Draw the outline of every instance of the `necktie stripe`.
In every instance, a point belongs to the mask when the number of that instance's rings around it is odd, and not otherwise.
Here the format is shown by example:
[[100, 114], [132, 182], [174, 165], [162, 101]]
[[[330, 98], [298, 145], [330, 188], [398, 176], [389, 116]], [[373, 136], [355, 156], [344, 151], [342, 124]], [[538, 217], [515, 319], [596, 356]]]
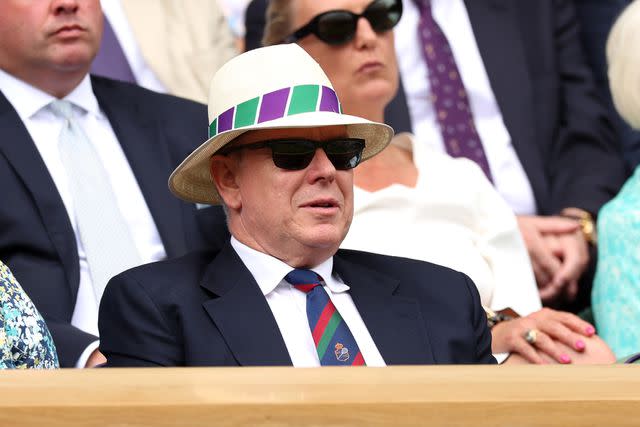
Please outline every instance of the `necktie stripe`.
[[311, 326], [313, 331], [312, 335], [317, 346], [321, 339], [330, 321], [333, 317], [336, 310], [334, 304], [327, 304], [324, 308], [316, 324]]
[[306, 311], [312, 338], [314, 342], [319, 361], [322, 366], [332, 365], [337, 366], [365, 365], [364, 359], [353, 336], [346, 323], [332, 302], [327, 292], [322, 285], [323, 281], [322, 277], [310, 270], [296, 269], [286, 275], [285, 280], [299, 290], [306, 293]]
[[334, 309], [334, 313], [323, 332], [322, 337], [319, 343], [317, 343], [317, 350], [319, 358], [322, 359], [326, 353], [327, 349], [335, 334], [338, 327], [342, 321], [341, 316]]
[[358, 352], [358, 353], [354, 359], [352, 365], [353, 366], [363, 366], [364, 364], [364, 360], [362, 355], [361, 352]]

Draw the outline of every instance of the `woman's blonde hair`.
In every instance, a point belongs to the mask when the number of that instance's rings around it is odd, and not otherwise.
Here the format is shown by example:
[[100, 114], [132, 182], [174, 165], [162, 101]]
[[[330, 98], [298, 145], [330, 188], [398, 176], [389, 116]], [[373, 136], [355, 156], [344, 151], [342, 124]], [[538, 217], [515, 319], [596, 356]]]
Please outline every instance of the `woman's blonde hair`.
[[292, 27], [292, 12], [293, 0], [270, 0], [266, 13], [266, 18], [265, 29], [262, 41], [264, 46], [279, 44], [295, 30]]
[[614, 103], [623, 118], [634, 128], [640, 129], [640, 0], [634, 0], [621, 14], [613, 26], [608, 39], [606, 49], [608, 65], [608, 77]]

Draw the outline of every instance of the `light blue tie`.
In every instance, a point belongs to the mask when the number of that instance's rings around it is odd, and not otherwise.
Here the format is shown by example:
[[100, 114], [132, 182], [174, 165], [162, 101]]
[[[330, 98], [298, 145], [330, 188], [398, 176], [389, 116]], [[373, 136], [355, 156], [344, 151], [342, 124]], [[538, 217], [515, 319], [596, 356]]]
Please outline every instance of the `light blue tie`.
[[119, 209], [105, 169], [91, 142], [75, 118], [71, 102], [56, 99], [49, 105], [54, 114], [65, 121], [59, 136], [59, 149], [62, 162], [66, 170], [72, 196], [79, 236], [85, 251], [96, 299], [99, 302], [109, 279], [115, 275], [127, 269], [140, 264], [141, 260], [128, 228]]

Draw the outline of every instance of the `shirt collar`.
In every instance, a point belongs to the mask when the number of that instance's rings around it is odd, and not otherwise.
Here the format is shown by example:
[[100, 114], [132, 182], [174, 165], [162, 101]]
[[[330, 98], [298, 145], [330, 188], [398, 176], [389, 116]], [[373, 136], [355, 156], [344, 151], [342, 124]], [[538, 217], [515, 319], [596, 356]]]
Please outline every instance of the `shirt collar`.
[[[27, 83], [0, 69], [0, 89], [15, 109], [19, 116], [23, 121], [30, 118], [57, 98]], [[88, 73], [73, 91], [63, 98], [78, 107], [96, 116], [100, 116], [101, 114], [98, 102], [93, 92], [90, 78]]]
[[[294, 268], [274, 257], [251, 248], [231, 236], [231, 245], [255, 279], [259, 286], [265, 296], [274, 291], [287, 274]], [[320, 275], [331, 292], [336, 293], [348, 291], [350, 288], [345, 284], [336, 276], [332, 274], [333, 266], [333, 258], [331, 257], [320, 264], [309, 269]]]

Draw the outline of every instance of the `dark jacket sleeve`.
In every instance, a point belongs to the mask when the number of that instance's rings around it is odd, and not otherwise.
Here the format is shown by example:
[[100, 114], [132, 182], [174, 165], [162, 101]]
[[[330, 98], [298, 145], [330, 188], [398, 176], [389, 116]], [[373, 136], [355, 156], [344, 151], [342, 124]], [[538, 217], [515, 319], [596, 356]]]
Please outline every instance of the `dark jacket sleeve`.
[[615, 195], [625, 179], [625, 170], [621, 154], [621, 148], [607, 111], [595, 85], [593, 75], [584, 58], [580, 38], [579, 28], [573, 2], [565, 0], [555, 0], [552, 13], [555, 29], [556, 66], [559, 74], [558, 125], [552, 150], [547, 158], [551, 189], [551, 213], [560, 211], [566, 207], [578, 207], [596, 214], [601, 206]]
[[174, 366], [181, 365], [181, 347], [176, 343], [177, 334], [169, 328], [166, 320], [161, 312], [142, 285], [136, 280], [130, 272], [125, 272], [111, 279], [102, 297], [99, 314], [100, 350], [107, 359], [106, 367], [165, 366]]
[[482, 306], [479, 294], [477, 288], [473, 282], [468, 276], [464, 275], [465, 279], [465, 283], [471, 298], [471, 309], [474, 332], [476, 339], [476, 363], [481, 364], [496, 364], [497, 362], [492, 353], [492, 339], [490, 330], [488, 326], [486, 315]]

